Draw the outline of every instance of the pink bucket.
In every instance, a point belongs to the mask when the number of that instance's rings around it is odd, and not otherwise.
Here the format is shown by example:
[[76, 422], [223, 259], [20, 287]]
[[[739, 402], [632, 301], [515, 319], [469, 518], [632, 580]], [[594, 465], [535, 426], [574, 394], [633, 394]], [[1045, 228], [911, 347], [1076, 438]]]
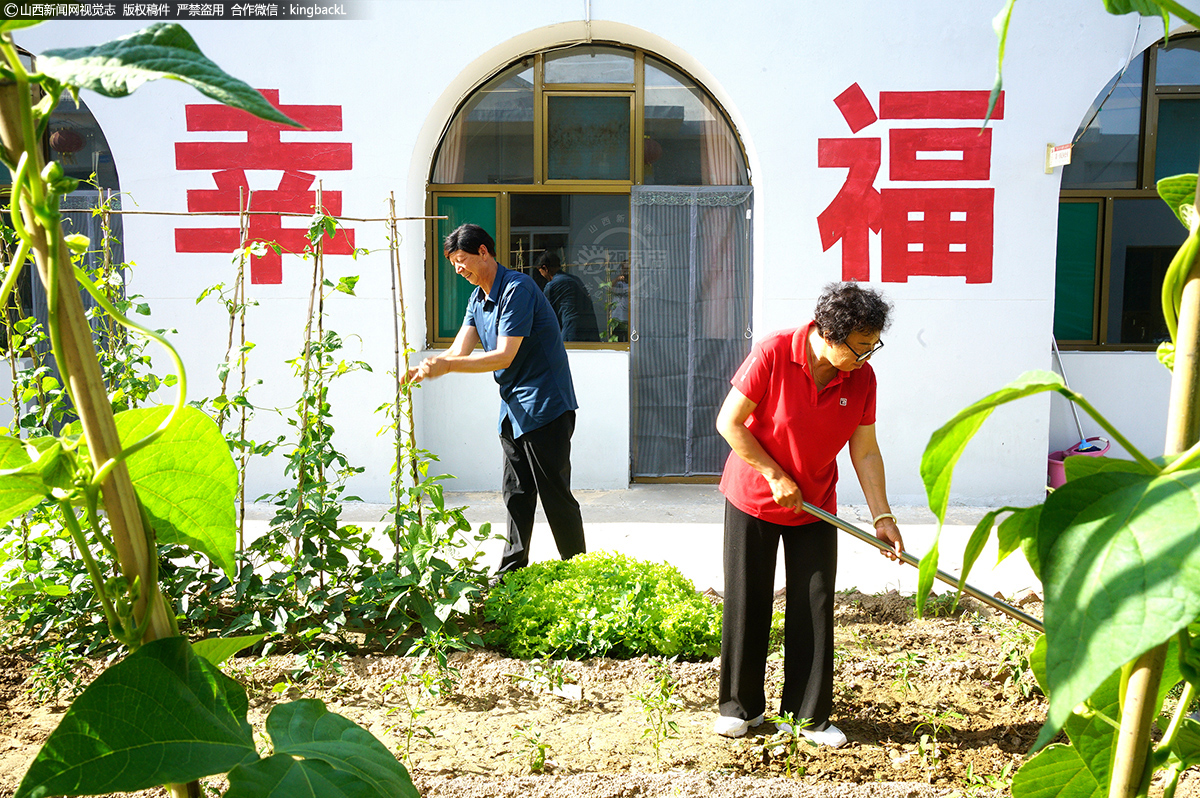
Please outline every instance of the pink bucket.
[[1064, 461], [1067, 457], [1077, 455], [1102, 456], [1110, 449], [1110, 442], [1106, 439], [1099, 437], [1088, 438], [1086, 442], [1096, 444], [1096, 449], [1082, 452], [1078, 450], [1085, 442], [1078, 443], [1064, 451], [1051, 452], [1048, 457], [1048, 485], [1052, 490], [1062, 486], [1066, 481]]

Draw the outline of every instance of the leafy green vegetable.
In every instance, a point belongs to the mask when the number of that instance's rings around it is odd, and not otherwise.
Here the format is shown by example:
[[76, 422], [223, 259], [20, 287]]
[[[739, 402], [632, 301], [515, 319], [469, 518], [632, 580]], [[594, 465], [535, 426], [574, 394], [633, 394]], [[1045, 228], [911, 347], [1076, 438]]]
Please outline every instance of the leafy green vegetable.
[[594, 552], [564, 561], [547, 561], [507, 574], [503, 583], [492, 590], [485, 603], [485, 619], [499, 626], [485, 638], [489, 643], [503, 647], [518, 658], [537, 658], [551, 655], [570, 658], [601, 656], [628, 658], [644, 654], [694, 660], [715, 657], [720, 651], [720, 609], [696, 592], [694, 585], [671, 565], [639, 561], [612, 552]]

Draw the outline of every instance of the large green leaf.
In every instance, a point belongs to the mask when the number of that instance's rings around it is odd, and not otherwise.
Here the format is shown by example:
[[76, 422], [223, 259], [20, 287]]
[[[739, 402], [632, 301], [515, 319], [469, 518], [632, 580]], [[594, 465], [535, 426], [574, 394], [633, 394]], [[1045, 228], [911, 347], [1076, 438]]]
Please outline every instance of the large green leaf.
[[1024, 397], [1051, 390], [1064, 390], [1066, 386], [1061, 377], [1049, 371], [1030, 371], [993, 393], [965, 408], [933, 434], [923, 454], [920, 469], [931, 509], [937, 517], [940, 525], [944, 520], [949, 498], [949, 491], [954, 467], [972, 437], [996, 407]]
[[265, 638], [267, 634], [259, 634], [246, 636], [209, 638], [192, 643], [193, 651], [214, 665], [220, 665], [227, 659], [243, 649], [256, 645]]
[[328, 711], [322, 702], [314, 699], [303, 699], [273, 708], [266, 722], [266, 730], [273, 740], [275, 753], [325, 762], [336, 770], [351, 774], [374, 789], [371, 795], [419, 797], [405, 768], [380, 741], [364, 729], [342, 716]]
[[250, 725], [246, 722], [247, 700], [244, 689], [202, 658], [196, 656], [184, 638], [169, 638], [151, 642], [106, 670], [74, 702], [42, 748], [18, 788], [15, 798], [131, 792], [166, 783], [184, 783], [209, 775], [225, 772], [239, 763], [256, 757]]
[[[235, 503], [238, 484], [237, 469], [224, 438], [214, 421], [204, 412], [190, 406], [183, 408], [174, 422], [158, 440], [128, 458], [127, 465], [140, 499], [150, 516], [157, 536], [161, 542], [182, 544], [203, 553], [230, 575], [234, 574], [234, 551], [236, 543]], [[126, 446], [143, 438], [157, 428], [169, 411], [167, 406], [131, 410], [116, 414], [116, 423], [122, 444]]]
[[107, 97], [121, 97], [130, 94], [147, 81], [165, 78], [188, 83], [205, 95], [226, 105], [244, 110], [269, 121], [300, 127], [268, 102], [260, 93], [247, 84], [227, 74], [201, 52], [188, 32], [177, 23], [158, 23], [129, 35], [100, 45], [47, 51], [38, 60], [39, 69], [64, 84], [92, 90]]
[[1111, 471], [1145, 474], [1151, 473], [1141, 464], [1135, 461], [1105, 457], [1096, 457], [1088, 455], [1076, 455], [1067, 457], [1064, 461], [1065, 474], [1068, 481], [1078, 479], [1095, 473]]
[[1043, 509], [1038, 534], [1045, 595], [1045, 621], [1048, 639], [1047, 672], [1050, 702], [1047, 720], [1037, 744], [1045, 744], [1070, 716], [1071, 711], [1119, 667], [1170, 638], [1200, 614], [1200, 490], [1200, 472], [1192, 470], [1160, 477], [1122, 472], [1102, 472], [1069, 482], [1049, 497]]
[[36, 506], [50, 492], [41, 476], [33, 466], [33, 462], [23, 440], [3, 435], [0, 439], [0, 472], [7, 472], [0, 475], [0, 524], [4, 524]]
[[[381, 792], [374, 785], [359, 778], [355, 774], [337, 770], [321, 760], [297, 759], [284, 754], [275, 755], [236, 767], [229, 774], [230, 786], [222, 798], [391, 798], [402, 794]], [[417, 795], [414, 789], [409, 795]]]
[[1193, 767], [1200, 763], [1200, 722], [1185, 718], [1181, 723], [1175, 737], [1172, 741], [1171, 749], [1180, 759], [1186, 767]]

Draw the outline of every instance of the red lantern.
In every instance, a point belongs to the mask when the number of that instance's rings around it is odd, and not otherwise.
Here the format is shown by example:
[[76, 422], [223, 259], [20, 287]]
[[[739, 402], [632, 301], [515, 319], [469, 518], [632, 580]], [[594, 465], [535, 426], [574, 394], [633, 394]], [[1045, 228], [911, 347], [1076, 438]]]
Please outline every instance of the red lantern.
[[51, 133], [49, 141], [51, 148], [57, 152], [64, 154], [72, 154], [77, 152], [83, 148], [85, 144], [83, 137], [74, 131], [68, 128], [60, 128]]

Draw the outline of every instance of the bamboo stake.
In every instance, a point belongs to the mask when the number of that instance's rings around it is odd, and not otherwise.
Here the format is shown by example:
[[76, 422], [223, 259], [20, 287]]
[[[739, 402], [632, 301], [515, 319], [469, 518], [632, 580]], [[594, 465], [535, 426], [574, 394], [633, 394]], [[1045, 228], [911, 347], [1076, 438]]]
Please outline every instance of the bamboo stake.
[[[1167, 651], [1165, 643], [1145, 653], [1128, 666], [1128, 677], [1122, 697], [1122, 717], [1114, 757], [1108, 798], [1134, 798], [1150, 775], [1145, 768], [1150, 745], [1150, 729], [1156, 708], [1156, 698]], [[1166, 431], [1165, 456], [1182, 453], [1196, 443], [1200, 429], [1200, 325], [1200, 260], [1192, 262], [1183, 293], [1178, 324], [1175, 356]], [[1196, 205], [1200, 207], [1199, 187]]]

